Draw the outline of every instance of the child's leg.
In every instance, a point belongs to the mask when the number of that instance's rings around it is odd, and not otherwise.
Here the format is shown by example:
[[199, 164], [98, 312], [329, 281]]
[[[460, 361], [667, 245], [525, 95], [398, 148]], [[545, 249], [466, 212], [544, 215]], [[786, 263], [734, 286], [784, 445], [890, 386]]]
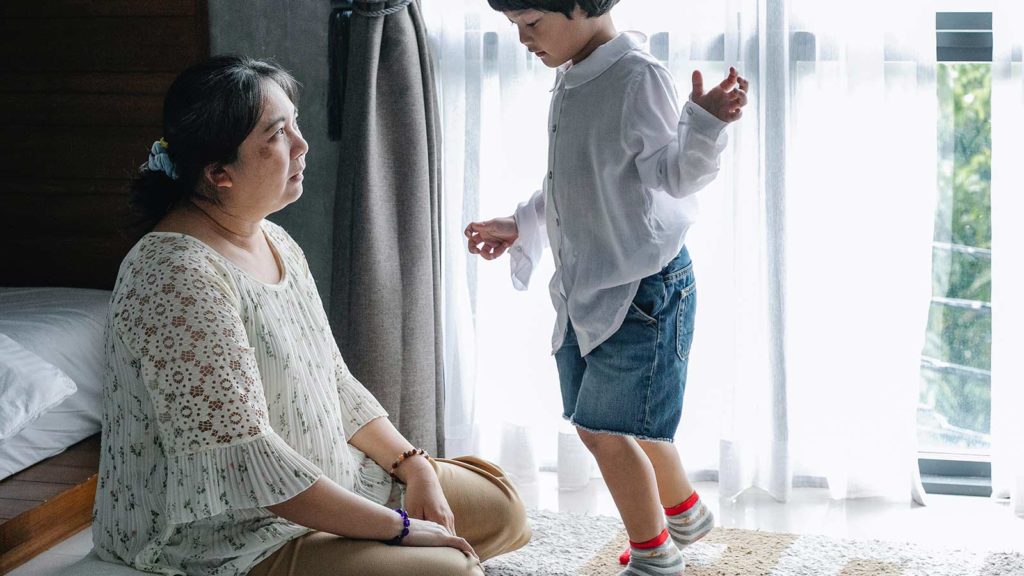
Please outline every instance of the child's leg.
[[[665, 442], [638, 441], [638, 445], [644, 452], [651, 463], [655, 473], [660, 501], [668, 523], [668, 532], [676, 546], [685, 547], [699, 540], [708, 534], [713, 527], [713, 516], [700, 500], [687, 477], [675, 445]], [[631, 551], [628, 547], [620, 556], [620, 563], [627, 564], [631, 556]]]
[[631, 558], [627, 560], [629, 566], [618, 576], [663, 576], [681, 574], [684, 568], [683, 559], [666, 529], [659, 500], [655, 473], [650, 461], [636, 440], [630, 437], [604, 433], [596, 433], [577, 428], [579, 434], [584, 443], [595, 457], [624, 524], [630, 541]]
[[564, 415], [575, 424], [583, 441], [595, 456], [630, 537], [631, 560], [623, 575], [677, 575], [683, 571], [683, 559], [665, 527], [665, 512], [661, 505], [655, 466], [635, 438], [670, 442], [679, 424], [695, 306], [694, 282], [689, 256], [685, 248], [661, 271], [642, 279], [617, 331], [582, 358], [575, 338], [556, 353], [563, 395]]
[[663, 442], [639, 441], [638, 443], [652, 464], [656, 477], [660, 500], [663, 507], [670, 508], [678, 505], [683, 502], [693, 494], [694, 490], [688, 479], [681, 462], [677, 448], [674, 444]]
[[659, 504], [658, 489], [654, 470], [649, 459], [640, 448], [637, 441], [631, 437], [591, 432], [577, 428], [580, 437], [597, 461], [605, 482], [621, 516], [630, 540], [634, 542], [646, 542], [656, 537], [665, 527], [662, 508]]
[[640, 445], [652, 463], [656, 475], [661, 502], [665, 509], [669, 532], [674, 542], [681, 547], [690, 545], [704, 537], [713, 529], [714, 517], [697, 495], [689, 481], [682, 466], [677, 449], [673, 444], [661, 442], [648, 442], [640, 441]]

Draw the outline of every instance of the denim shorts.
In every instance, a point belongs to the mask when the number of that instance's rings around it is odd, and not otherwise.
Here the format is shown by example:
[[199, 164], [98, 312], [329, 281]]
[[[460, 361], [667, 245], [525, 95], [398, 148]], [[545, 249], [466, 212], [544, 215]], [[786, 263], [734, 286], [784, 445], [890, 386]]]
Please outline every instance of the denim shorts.
[[639, 439], [672, 442], [680, 420], [696, 311], [696, 292], [691, 260], [685, 245], [680, 253], [659, 272], [643, 279], [620, 328], [585, 357], [581, 357], [577, 339], [570, 321], [562, 347], [555, 354], [560, 380], [564, 417], [578, 427], [589, 431], [626, 435]]

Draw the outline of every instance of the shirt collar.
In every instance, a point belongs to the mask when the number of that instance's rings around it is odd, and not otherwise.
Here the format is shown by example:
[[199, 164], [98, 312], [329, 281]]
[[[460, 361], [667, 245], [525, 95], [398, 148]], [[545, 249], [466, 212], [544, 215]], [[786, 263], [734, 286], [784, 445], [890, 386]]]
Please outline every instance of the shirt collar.
[[570, 60], [557, 68], [555, 87], [561, 83], [567, 89], [579, 86], [599, 76], [619, 60], [627, 53], [635, 49], [641, 49], [647, 38], [643, 33], [632, 31], [626, 31], [619, 34], [609, 41], [595, 49], [589, 56], [576, 65]]

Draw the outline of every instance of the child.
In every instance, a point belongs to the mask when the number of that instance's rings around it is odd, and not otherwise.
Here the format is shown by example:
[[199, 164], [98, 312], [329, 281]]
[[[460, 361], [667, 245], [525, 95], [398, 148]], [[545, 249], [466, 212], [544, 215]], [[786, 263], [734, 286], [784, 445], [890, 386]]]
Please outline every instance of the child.
[[690, 485], [672, 441], [679, 422], [696, 305], [692, 267], [683, 239], [695, 216], [695, 193], [715, 178], [726, 139], [725, 126], [741, 117], [748, 84], [732, 67], [727, 78], [706, 93], [700, 71], [692, 72], [693, 90], [680, 115], [671, 75], [659, 62], [641, 48], [642, 36], [616, 32], [609, 11], [619, 0], [487, 0], [518, 28], [520, 41], [548, 67], [558, 67], [548, 121], [548, 169], [542, 189], [518, 207], [513, 216], [468, 224], [469, 252], [493, 261], [511, 248], [512, 282], [524, 290], [546, 243], [551, 246], [556, 268], [549, 287], [557, 314], [552, 346], [560, 378], [564, 417], [571, 421], [598, 463], [629, 535], [630, 547], [621, 560], [629, 566], [619, 575], [679, 574], [685, 566], [678, 548], [692, 543], [710, 532], [714, 520]]

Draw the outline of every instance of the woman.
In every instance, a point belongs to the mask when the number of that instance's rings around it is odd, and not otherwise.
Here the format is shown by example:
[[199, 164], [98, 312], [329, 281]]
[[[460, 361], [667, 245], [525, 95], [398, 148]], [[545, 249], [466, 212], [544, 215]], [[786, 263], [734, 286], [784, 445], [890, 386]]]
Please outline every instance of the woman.
[[412, 445], [390, 424], [382, 407], [348, 371], [329, 330], [326, 316], [302, 251], [283, 229], [263, 219], [300, 198], [307, 145], [298, 129], [295, 79], [274, 64], [236, 57], [216, 57], [184, 71], [169, 88], [164, 105], [164, 134], [133, 184], [133, 201], [141, 214], [145, 233], [122, 263], [114, 291], [106, 338], [108, 382], [104, 392], [103, 443], [93, 529], [94, 545], [102, 558], [165, 574], [302, 575], [483, 574], [478, 562], [522, 546], [529, 538], [523, 507], [514, 489], [495, 466], [474, 458], [435, 461]]

